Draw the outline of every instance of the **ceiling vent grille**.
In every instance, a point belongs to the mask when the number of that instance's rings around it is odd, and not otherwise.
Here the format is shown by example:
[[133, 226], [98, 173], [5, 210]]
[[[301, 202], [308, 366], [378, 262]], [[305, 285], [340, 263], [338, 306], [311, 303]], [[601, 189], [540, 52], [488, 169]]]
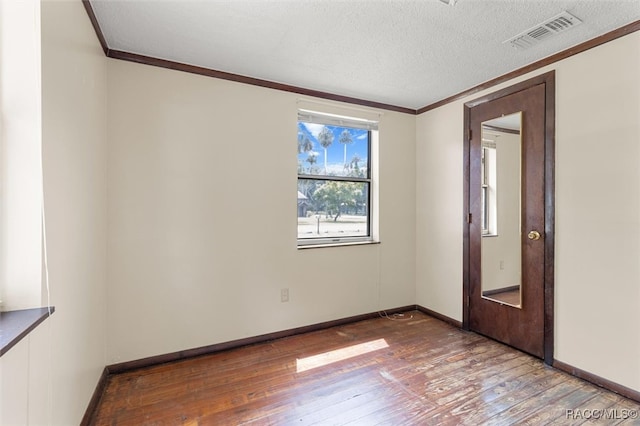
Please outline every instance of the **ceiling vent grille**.
[[526, 49], [552, 36], [565, 31], [582, 23], [578, 18], [565, 11], [503, 42], [509, 44], [513, 47], [520, 49]]

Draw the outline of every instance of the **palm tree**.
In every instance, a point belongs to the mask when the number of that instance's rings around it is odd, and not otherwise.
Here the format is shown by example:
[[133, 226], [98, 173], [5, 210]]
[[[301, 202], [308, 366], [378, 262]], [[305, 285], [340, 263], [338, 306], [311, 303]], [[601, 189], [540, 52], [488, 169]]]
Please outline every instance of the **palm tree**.
[[298, 155], [299, 154], [303, 152], [303, 147], [302, 147], [304, 135], [303, 137], [302, 133], [298, 133], [297, 148]]
[[319, 142], [324, 149], [324, 170], [325, 176], [327, 173], [327, 149], [333, 142], [334, 136], [331, 130], [327, 126], [323, 126], [317, 138]]
[[310, 152], [306, 160], [304, 160], [310, 164], [309, 169], [310, 174], [313, 166], [316, 162], [317, 153], [315, 152]]
[[359, 176], [360, 174], [359, 161], [360, 163], [361, 159], [358, 155], [357, 153], [352, 157], [351, 162], [351, 167], [353, 168], [352, 173], [353, 176]]
[[305, 136], [302, 145], [303, 152], [309, 152], [313, 150], [313, 144], [309, 138]]
[[353, 143], [353, 141], [351, 133], [346, 129], [344, 129], [340, 135], [339, 140], [340, 143], [344, 145], [344, 158], [343, 162], [346, 169], [347, 166], [347, 145]]
[[298, 154], [303, 153], [305, 153], [313, 150], [313, 144], [309, 139], [309, 138], [301, 133], [299, 133], [298, 136]]

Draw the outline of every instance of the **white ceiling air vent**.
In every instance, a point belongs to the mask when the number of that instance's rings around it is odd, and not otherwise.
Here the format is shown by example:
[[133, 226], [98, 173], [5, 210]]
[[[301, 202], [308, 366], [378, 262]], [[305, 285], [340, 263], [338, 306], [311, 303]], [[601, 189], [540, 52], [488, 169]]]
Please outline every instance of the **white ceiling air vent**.
[[508, 43], [513, 47], [520, 49], [526, 49], [554, 35], [574, 27], [582, 23], [582, 21], [576, 17], [565, 11], [505, 41], [504, 43]]

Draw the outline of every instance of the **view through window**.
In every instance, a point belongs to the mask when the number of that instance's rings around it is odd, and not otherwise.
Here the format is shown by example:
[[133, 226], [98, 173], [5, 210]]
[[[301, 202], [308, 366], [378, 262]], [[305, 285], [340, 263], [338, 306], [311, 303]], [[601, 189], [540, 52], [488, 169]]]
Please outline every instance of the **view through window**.
[[300, 245], [332, 243], [354, 241], [365, 241], [371, 239], [371, 169], [370, 165], [371, 143], [371, 133], [377, 128], [374, 122], [341, 117], [315, 114], [299, 114], [297, 147], [298, 169], [297, 211], [298, 221], [298, 241]]

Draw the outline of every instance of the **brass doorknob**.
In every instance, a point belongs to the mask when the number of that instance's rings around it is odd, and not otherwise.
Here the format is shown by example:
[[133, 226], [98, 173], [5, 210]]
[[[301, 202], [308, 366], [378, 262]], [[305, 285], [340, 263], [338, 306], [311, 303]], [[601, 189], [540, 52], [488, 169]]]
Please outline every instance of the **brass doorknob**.
[[538, 231], [534, 230], [533, 230], [528, 233], [528, 238], [531, 240], [539, 240], [541, 236], [541, 235]]

